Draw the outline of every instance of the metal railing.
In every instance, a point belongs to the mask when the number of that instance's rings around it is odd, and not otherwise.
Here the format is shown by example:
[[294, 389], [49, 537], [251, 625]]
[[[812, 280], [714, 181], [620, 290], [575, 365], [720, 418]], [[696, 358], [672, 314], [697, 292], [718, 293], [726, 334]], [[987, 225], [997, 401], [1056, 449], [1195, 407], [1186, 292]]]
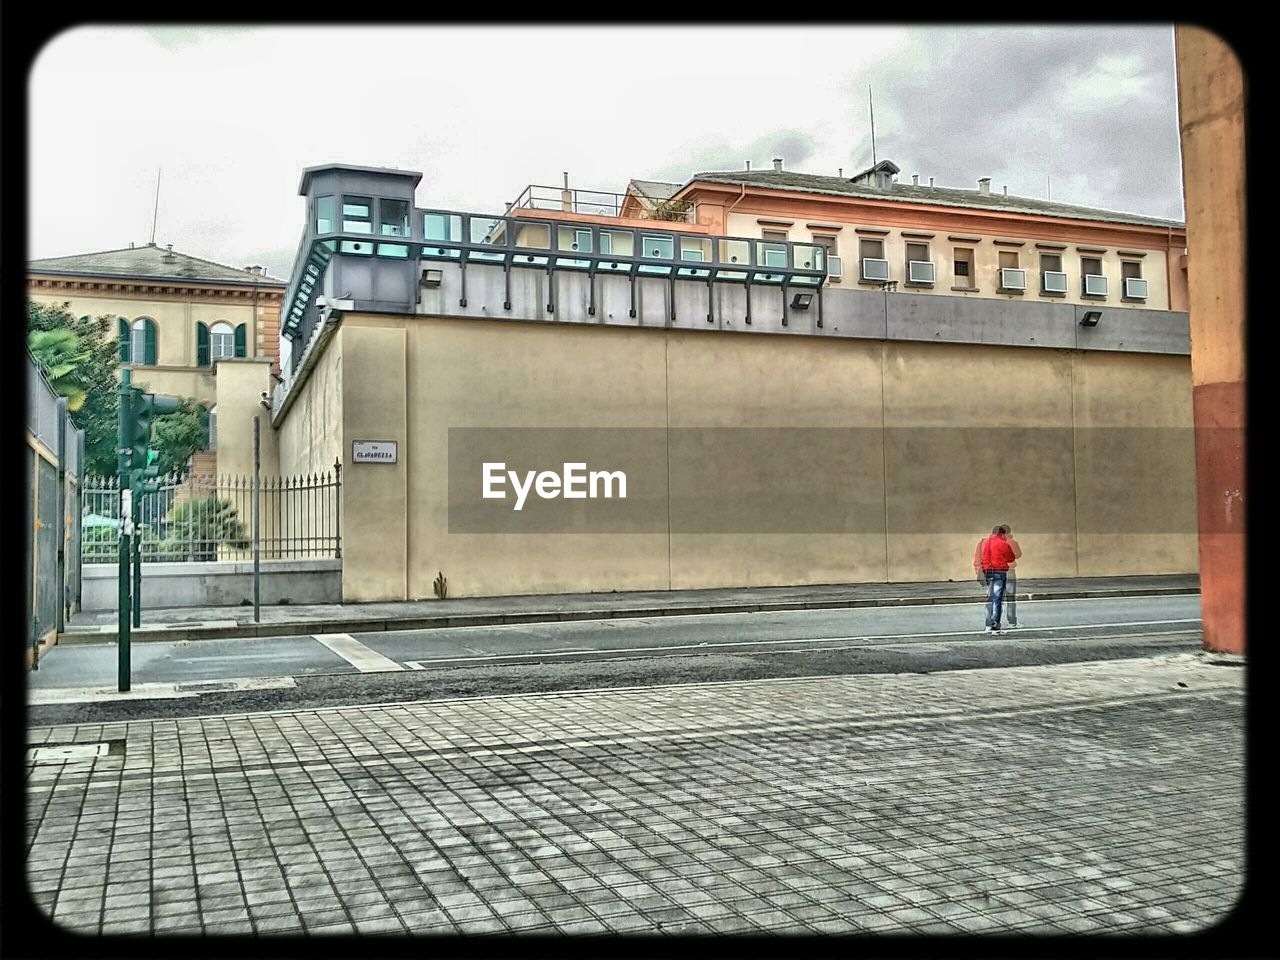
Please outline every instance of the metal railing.
[[[534, 209], [610, 217], [620, 217], [628, 195], [612, 192], [529, 184], [509, 206], [509, 210]], [[640, 219], [657, 219], [692, 223], [696, 222], [696, 211], [692, 202], [669, 205], [635, 193], [634, 197], [641, 207]]]
[[[140, 538], [140, 554], [145, 562], [248, 561], [254, 556], [253, 476], [215, 477], [196, 475], [163, 478], [155, 491], [144, 493], [137, 502], [135, 536]], [[341, 463], [336, 461], [332, 470], [298, 477], [260, 477], [258, 543], [261, 559], [341, 558]], [[119, 535], [119, 485], [117, 476], [83, 478], [81, 561], [85, 563], [117, 563]]]

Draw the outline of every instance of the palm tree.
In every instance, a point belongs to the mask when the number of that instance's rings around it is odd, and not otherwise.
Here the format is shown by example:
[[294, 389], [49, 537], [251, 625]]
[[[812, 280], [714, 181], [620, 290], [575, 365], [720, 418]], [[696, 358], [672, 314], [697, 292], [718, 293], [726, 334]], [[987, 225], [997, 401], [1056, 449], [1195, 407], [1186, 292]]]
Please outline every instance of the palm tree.
[[87, 398], [87, 385], [84, 381], [81, 365], [90, 359], [90, 352], [84, 349], [74, 331], [64, 328], [48, 330], [35, 330], [28, 333], [27, 342], [29, 350], [56, 393], [68, 399], [68, 407], [71, 412], [79, 411]]

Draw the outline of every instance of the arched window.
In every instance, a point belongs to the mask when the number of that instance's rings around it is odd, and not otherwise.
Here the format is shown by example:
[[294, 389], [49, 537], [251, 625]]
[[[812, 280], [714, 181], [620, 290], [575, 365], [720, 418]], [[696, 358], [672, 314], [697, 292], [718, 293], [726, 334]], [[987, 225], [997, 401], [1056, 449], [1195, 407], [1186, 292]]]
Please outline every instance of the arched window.
[[211, 325], [209, 334], [210, 348], [209, 355], [211, 361], [227, 358], [232, 358], [236, 355], [235, 350], [235, 331], [229, 323], [219, 321]]
[[[151, 318], [141, 317], [128, 324], [128, 337], [121, 347], [121, 362], [137, 365], [156, 365], [156, 324]], [[124, 329], [123, 317], [121, 325]], [[124, 335], [125, 329], [120, 332]]]

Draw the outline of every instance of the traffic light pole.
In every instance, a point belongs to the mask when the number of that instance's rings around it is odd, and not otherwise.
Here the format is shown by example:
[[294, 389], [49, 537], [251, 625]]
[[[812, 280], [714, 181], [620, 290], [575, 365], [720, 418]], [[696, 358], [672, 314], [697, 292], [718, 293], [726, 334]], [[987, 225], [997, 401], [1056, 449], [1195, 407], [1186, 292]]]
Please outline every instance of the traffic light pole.
[[129, 571], [132, 511], [130, 479], [131, 427], [133, 421], [131, 371], [126, 368], [121, 371], [121, 381], [118, 390], [118, 424], [119, 444], [118, 448], [119, 508], [119, 587], [118, 612], [118, 691], [124, 693], [130, 690], [131, 667], [130, 660], [130, 583]]
[[133, 491], [132, 498], [133, 502], [132, 571], [132, 627], [140, 627], [142, 583], [141, 541], [142, 539], [141, 526], [139, 520], [141, 512], [141, 500], [144, 489], [140, 484]]

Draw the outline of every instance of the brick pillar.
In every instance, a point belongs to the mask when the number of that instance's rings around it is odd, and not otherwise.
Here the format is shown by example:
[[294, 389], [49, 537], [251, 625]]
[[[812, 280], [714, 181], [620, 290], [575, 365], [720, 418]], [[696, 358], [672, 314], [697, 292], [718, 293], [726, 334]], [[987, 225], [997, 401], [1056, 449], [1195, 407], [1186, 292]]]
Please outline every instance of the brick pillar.
[[1245, 534], [1246, 502], [1244, 437], [1245, 419], [1245, 173], [1244, 164], [1245, 94], [1241, 65], [1230, 47], [1214, 34], [1196, 27], [1176, 26], [1175, 39], [1188, 244], [1188, 275], [1194, 424], [1195, 422], [1200, 574], [1205, 650], [1240, 653], [1245, 651]]

